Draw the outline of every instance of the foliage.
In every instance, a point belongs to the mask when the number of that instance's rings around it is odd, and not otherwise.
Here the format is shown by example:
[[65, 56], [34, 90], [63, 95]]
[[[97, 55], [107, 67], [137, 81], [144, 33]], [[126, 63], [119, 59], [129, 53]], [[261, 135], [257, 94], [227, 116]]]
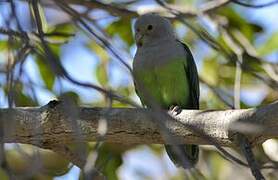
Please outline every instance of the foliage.
[[[110, 99], [106, 96], [102, 96], [95, 90], [80, 86], [71, 81], [69, 77], [81, 82], [91, 82], [101, 87], [115, 92], [131, 100], [139, 102], [135, 94], [131, 75], [120, 62], [117, 54], [129, 65], [135, 46], [133, 38], [132, 25], [137, 13], [129, 9], [138, 9], [140, 3], [136, 1], [126, 1], [116, 2], [87, 1], [83, 5], [82, 1], [69, 0], [66, 4], [61, 1], [54, 3], [41, 2], [38, 7], [39, 19], [36, 15], [36, 0], [29, 3], [23, 1], [9, 2], [0, 2], [0, 106], [34, 106], [43, 105], [43, 97], [50, 101], [53, 96], [59, 99], [70, 98], [77, 104], [94, 106], [130, 107], [130, 105]], [[250, 9], [240, 8], [230, 3], [216, 9], [199, 18], [194, 16], [183, 17], [186, 22], [189, 18], [196, 26], [195, 30], [176, 19], [172, 20], [177, 24], [175, 28], [181, 39], [188, 43], [198, 64], [198, 69], [201, 80], [201, 109], [224, 108], [232, 108], [228, 104], [233, 104], [236, 66], [239, 55], [243, 58], [242, 66], [241, 91], [241, 107], [246, 108], [272, 102], [278, 98], [278, 73], [277, 66], [278, 32], [275, 28], [271, 34], [267, 31], [272, 27], [264, 26], [262, 22], [268, 14], [261, 14], [261, 18], [255, 21], [249, 17], [254, 11]], [[10, 149], [6, 149], [6, 159], [12, 173], [21, 176], [27, 175], [32, 179], [51, 179], [68, 173], [71, 167], [69, 162], [55, 153], [39, 149], [31, 150], [30, 146], [21, 146], [19, 150], [15, 145]], [[184, 179], [185, 175], [178, 169], [174, 174], [167, 169], [159, 178], [147, 172], [140, 172], [134, 167], [121, 169], [125, 167], [125, 154], [141, 148], [132, 145], [128, 147], [121, 145], [103, 143], [95, 148], [88, 148], [97, 154], [94, 164], [97, 169], [109, 179], [119, 179], [121, 172], [134, 171], [136, 176], [140, 179], [147, 178], [154, 179], [165, 177], [165, 179]], [[233, 165], [220, 156], [216, 151], [205, 147], [203, 151], [199, 165], [202, 172], [207, 179], [225, 179], [251, 177], [248, 173], [248, 169]], [[149, 153], [162, 160], [162, 146], [151, 144]], [[182, 1], [172, 0], [167, 2], [173, 5], [177, 3], [179, 7], [198, 6], [194, 3], [186, 3]], [[261, 162], [267, 162], [268, 157], [261, 145], [257, 154]], [[39, 160], [41, 168], [37, 172], [32, 171], [34, 160]], [[8, 179], [8, 172], [2, 167], [0, 171], [0, 179]], [[270, 178], [277, 177], [277, 172], [270, 170], [264, 173]], [[29, 11], [28, 4], [30, 8], [30, 16], [21, 16], [22, 11]], [[170, 165], [166, 161], [161, 160], [161, 169]], [[277, 141], [272, 141], [274, 147], [278, 146]], [[67, 3], [75, 5], [72, 10]], [[152, 169], [146, 161], [145, 167]], [[233, 173], [233, 168], [237, 168], [237, 174]], [[212, 44], [217, 44], [218, 48], [214, 48]], [[14, 12], [11, 3], [16, 7]], [[117, 7], [122, 13], [117, 12]], [[182, 32], [184, 27], [187, 32]], [[41, 29], [45, 34], [40, 34]], [[142, 5], [148, 6], [148, 2]], [[79, 177], [83, 177], [81, 172]], [[236, 49], [240, 50], [239, 54]]]

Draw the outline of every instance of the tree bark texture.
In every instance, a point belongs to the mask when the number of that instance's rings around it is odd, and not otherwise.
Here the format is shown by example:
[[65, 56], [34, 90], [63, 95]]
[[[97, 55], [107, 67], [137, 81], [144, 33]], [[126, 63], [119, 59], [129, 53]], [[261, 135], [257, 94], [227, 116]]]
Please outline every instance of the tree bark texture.
[[[66, 103], [56, 101], [52, 101], [46, 105], [41, 107], [22, 107], [10, 109], [0, 109], [0, 122], [3, 123], [3, 139], [4, 143], [23, 143], [36, 145], [42, 147], [46, 147], [52, 144], [67, 144], [75, 142], [83, 142], [103, 140], [109, 142], [127, 144], [175, 144], [177, 142], [163, 136], [162, 127], [176, 139], [178, 139], [178, 143], [205, 144], [213, 144], [207, 137], [214, 139], [220, 146], [236, 146], [237, 144], [234, 137], [237, 131], [247, 136], [252, 145], [258, 144], [270, 138], [278, 137], [278, 102], [257, 108], [236, 110], [184, 110], [173, 118], [163, 118], [169, 115], [165, 112], [134, 108], [101, 108], [75, 107]], [[193, 130], [189, 127], [194, 127]]]

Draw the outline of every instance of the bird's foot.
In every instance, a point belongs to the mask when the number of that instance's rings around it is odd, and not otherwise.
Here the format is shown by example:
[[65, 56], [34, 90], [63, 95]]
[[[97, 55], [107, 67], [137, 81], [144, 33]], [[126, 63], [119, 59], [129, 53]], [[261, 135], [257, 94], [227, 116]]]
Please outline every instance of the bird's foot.
[[174, 105], [173, 105], [171, 106], [170, 106], [169, 110], [170, 114], [174, 115], [175, 116], [176, 116], [182, 112], [182, 108], [178, 106]]

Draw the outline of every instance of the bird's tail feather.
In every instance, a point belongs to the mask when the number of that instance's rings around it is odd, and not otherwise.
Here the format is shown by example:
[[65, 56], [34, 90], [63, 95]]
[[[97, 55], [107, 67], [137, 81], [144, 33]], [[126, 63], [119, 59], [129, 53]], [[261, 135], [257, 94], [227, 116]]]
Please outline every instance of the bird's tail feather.
[[199, 153], [199, 149], [198, 145], [187, 144], [183, 144], [181, 145], [165, 145], [165, 148], [167, 153], [169, 157], [175, 165], [179, 167], [184, 167], [182, 168], [187, 169], [194, 168], [194, 167], [198, 161]]

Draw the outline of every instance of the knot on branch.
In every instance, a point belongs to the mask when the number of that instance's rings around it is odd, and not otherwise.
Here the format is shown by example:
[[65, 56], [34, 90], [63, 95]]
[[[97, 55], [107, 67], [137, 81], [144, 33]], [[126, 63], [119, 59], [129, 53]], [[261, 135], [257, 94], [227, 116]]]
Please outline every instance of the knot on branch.
[[46, 105], [50, 108], [55, 108], [59, 103], [60, 105], [61, 101], [53, 100], [51, 101]]

